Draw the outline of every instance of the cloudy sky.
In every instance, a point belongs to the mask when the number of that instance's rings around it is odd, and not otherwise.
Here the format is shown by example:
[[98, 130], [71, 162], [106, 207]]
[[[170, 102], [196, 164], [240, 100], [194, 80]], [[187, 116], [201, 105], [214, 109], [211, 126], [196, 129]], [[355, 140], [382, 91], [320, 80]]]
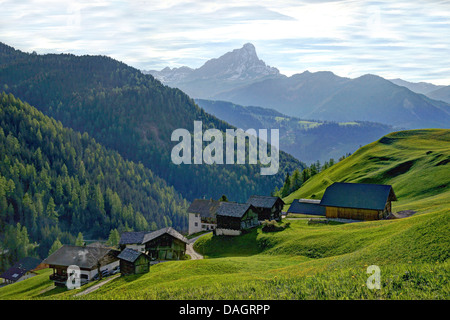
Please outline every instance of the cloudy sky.
[[333, 1], [317, 0], [246, 1], [242, 0], [144, 0], [126, 1], [82, 0], [78, 1], [46, 0], [42, 1], [0, 0], [0, 41], [26, 52], [49, 53], [100, 54], [110, 56], [140, 69], [161, 69], [166, 66], [175, 67], [183, 66], [200, 67], [206, 60], [217, 57], [248, 42], [253, 43], [260, 58], [286, 75], [306, 71], [330, 70], [339, 75], [353, 78], [369, 72], [388, 78], [400, 78], [411, 81], [424, 81], [440, 84], [450, 85], [450, 1], [426, 0], [371, 1], [337, 0]]

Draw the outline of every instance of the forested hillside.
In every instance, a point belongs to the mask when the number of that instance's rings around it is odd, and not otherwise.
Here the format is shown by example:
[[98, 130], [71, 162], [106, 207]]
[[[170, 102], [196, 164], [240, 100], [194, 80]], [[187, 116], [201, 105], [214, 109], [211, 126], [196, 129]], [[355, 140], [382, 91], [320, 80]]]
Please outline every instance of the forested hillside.
[[[5, 249], [6, 253], [0, 256], [0, 270], [8, 264], [16, 261], [24, 256], [37, 254], [42, 258], [46, 257], [53, 242], [57, 239], [66, 244], [73, 244], [78, 233], [82, 232], [85, 239], [107, 238], [111, 229], [126, 230], [146, 230], [172, 226], [180, 230], [186, 229], [187, 225], [186, 213], [187, 203], [180, 194], [142, 165], [124, 160], [117, 152], [109, 150], [97, 143], [86, 133], [82, 134], [71, 129], [64, 128], [61, 123], [44, 115], [33, 107], [20, 101], [10, 94], [2, 93], [0, 99], [0, 250]], [[39, 244], [35, 249], [34, 243]]]
[[232, 201], [244, 201], [252, 194], [268, 194], [277, 186], [282, 185], [286, 173], [304, 165], [286, 153], [280, 153], [280, 169], [278, 174], [273, 176], [260, 176], [260, 165], [234, 165], [230, 166], [218, 165], [173, 165], [170, 159], [170, 152], [175, 143], [171, 141], [171, 134], [175, 129], [182, 128], [188, 129], [192, 134], [194, 120], [202, 120], [204, 128], [215, 128], [224, 131], [232, 126], [204, 112], [182, 91], [164, 86], [150, 75], [144, 75], [138, 70], [110, 58], [99, 56], [77, 56], [66, 54], [35, 55], [23, 53], [0, 43], [0, 88], [31, 104], [46, 114], [60, 121], [66, 126], [81, 132], [87, 132], [100, 143], [116, 150], [128, 160], [140, 162], [166, 181], [189, 200], [199, 197], [209, 197], [218, 198], [224, 193]]

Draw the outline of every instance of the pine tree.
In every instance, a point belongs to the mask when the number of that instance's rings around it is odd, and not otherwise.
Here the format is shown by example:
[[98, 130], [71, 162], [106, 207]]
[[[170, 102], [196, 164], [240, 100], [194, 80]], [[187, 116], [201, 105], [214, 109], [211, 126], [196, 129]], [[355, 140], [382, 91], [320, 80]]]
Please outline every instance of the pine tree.
[[59, 239], [59, 238], [55, 240], [49, 251], [48, 255], [50, 255], [59, 249], [63, 246]]
[[77, 246], [84, 246], [85, 243], [83, 238], [83, 234], [80, 232], [79, 231], [75, 244]]

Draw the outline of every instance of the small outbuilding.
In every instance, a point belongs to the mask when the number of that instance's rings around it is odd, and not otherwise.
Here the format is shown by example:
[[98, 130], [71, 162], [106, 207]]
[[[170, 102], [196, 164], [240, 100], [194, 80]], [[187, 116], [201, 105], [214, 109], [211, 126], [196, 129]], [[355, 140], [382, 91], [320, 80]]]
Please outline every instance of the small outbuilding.
[[147, 254], [153, 260], [177, 260], [182, 259], [186, 251], [186, 246], [190, 241], [173, 228], [168, 227], [152, 232], [126, 232], [122, 234], [119, 244], [121, 250], [128, 248]]
[[258, 216], [257, 212], [254, 206], [248, 203], [242, 204], [231, 202], [223, 202], [218, 209], [217, 214], [217, 227], [215, 231], [215, 235], [230, 235], [234, 236], [242, 234], [243, 231], [257, 226], [259, 225]]
[[142, 252], [137, 251], [130, 248], [126, 248], [117, 256], [120, 260], [120, 271], [122, 275], [137, 274], [141, 274], [149, 272], [150, 268], [150, 262], [151, 260], [149, 256]]
[[297, 199], [292, 202], [292, 203], [287, 212], [289, 214], [301, 214], [319, 216], [325, 216], [326, 214], [326, 208], [323, 206], [321, 206], [321, 201], [319, 200], [307, 199]]
[[248, 199], [247, 204], [251, 204], [255, 209], [258, 216], [258, 221], [270, 220], [274, 220], [279, 221], [281, 218], [281, 214], [284, 204], [283, 200], [279, 197], [267, 196], [253, 195]]

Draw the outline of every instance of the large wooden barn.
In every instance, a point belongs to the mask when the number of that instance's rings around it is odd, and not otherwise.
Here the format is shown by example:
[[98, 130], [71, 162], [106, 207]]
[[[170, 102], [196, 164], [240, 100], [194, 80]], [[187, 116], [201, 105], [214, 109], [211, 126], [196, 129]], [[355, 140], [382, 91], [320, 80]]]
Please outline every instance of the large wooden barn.
[[392, 187], [389, 185], [352, 183], [334, 183], [327, 188], [321, 200], [320, 205], [325, 207], [327, 218], [338, 218], [360, 220], [376, 220], [386, 218], [392, 212], [391, 201], [396, 201], [397, 199]]
[[128, 248], [147, 254], [153, 260], [178, 260], [182, 258], [186, 251], [186, 246], [189, 241], [182, 235], [171, 227], [170, 227], [151, 232], [126, 232], [122, 234], [119, 244], [121, 250]]
[[217, 218], [217, 227], [215, 231], [215, 235], [230, 235], [234, 236], [239, 235], [245, 230], [258, 226], [259, 224], [257, 211], [256, 211], [255, 207], [250, 204], [242, 204], [231, 202], [223, 202], [219, 207], [216, 214]]
[[284, 204], [283, 200], [279, 197], [265, 196], [253, 195], [248, 199], [247, 203], [252, 205], [255, 209], [258, 215], [258, 221], [269, 220], [274, 220], [279, 221], [281, 218], [281, 214]]

